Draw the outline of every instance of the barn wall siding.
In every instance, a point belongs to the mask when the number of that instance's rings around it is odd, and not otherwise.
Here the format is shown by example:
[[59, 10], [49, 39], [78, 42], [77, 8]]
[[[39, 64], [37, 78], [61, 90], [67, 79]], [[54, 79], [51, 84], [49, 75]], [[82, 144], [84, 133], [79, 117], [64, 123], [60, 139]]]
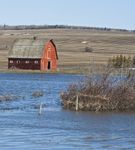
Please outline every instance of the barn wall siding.
[[25, 69], [28, 70], [26, 69], [33, 70], [40, 70], [40, 59], [25, 59], [13, 58], [9, 58], [8, 64], [8, 68], [11, 69]]
[[[38, 58], [26, 58], [29, 56], [20, 55], [20, 57], [20, 58], [10, 58], [9, 56], [8, 61], [8, 68], [11, 69], [20, 69], [39, 70], [43, 71], [52, 70], [56, 70], [57, 68], [57, 63], [58, 59], [56, 47], [53, 42], [51, 39], [50, 41], [43, 45], [43, 49], [42, 52], [41, 57], [40, 59], [38, 54]], [[27, 52], [26, 54], [32, 54], [33, 57], [33, 55], [35, 51], [33, 49], [33, 53], [32, 53], [32, 49], [31, 49], [27, 47]], [[20, 49], [18, 49], [19, 54], [21, 53]], [[29, 41], [28, 39], [27, 42], [31, 43], [30, 39]], [[25, 54], [24, 52], [26, 51], [24, 50], [23, 49], [23, 54]], [[16, 48], [15, 51], [17, 50], [17, 46], [14, 48]], [[23, 48], [26, 45], [22, 45]], [[36, 45], [38, 44], [35, 41]], [[28, 51], [29, 49], [30, 51], [29, 53]], [[13, 56], [12, 54], [11, 52], [11, 56]], [[22, 59], [21, 57], [25, 57], [23, 58]], [[40, 50], [41, 52], [41, 47]], [[13, 49], [12, 51], [14, 52]], [[18, 56], [17, 53], [16, 55]], [[39, 44], [39, 41], [38, 42]]]
[[46, 45], [44, 49], [43, 55], [41, 61], [41, 70], [49, 70], [48, 65], [49, 61], [50, 63], [50, 70], [56, 70], [57, 68], [57, 56], [56, 52], [57, 52], [55, 47], [54, 46], [50, 40]]

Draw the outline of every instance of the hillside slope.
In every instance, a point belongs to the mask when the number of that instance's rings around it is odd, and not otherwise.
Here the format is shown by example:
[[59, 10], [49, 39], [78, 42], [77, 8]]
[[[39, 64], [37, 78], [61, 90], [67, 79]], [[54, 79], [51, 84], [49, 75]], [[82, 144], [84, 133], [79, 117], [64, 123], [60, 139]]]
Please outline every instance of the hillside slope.
[[[125, 54], [131, 56], [135, 55], [135, 33], [126, 32], [118, 31], [104, 31], [88, 29], [40, 29], [36, 30], [36, 29], [32, 30], [28, 29], [30, 30], [0, 30], [0, 69], [3, 70], [7, 69], [7, 62], [8, 52], [11, 48], [13, 44], [15, 39], [20, 38], [32, 38], [35, 36], [39, 38], [49, 39], [53, 39], [56, 45], [58, 50], [59, 62], [59, 68], [63, 68], [64, 69], [80, 67], [80, 68], [87, 67], [92, 63], [97, 64], [102, 64], [100, 65], [106, 64], [109, 58], [115, 55], [120, 54]], [[93, 49], [93, 52], [85, 52], [85, 47], [89, 47]]]

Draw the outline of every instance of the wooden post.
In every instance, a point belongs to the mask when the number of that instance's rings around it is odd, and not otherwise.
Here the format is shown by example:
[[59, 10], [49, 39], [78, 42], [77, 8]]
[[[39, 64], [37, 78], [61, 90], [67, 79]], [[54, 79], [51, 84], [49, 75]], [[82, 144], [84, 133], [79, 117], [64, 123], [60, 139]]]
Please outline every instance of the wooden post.
[[39, 113], [37, 114], [41, 115], [42, 111], [42, 103], [40, 103], [39, 109]]
[[78, 111], [78, 96], [77, 94], [76, 101], [76, 111]]

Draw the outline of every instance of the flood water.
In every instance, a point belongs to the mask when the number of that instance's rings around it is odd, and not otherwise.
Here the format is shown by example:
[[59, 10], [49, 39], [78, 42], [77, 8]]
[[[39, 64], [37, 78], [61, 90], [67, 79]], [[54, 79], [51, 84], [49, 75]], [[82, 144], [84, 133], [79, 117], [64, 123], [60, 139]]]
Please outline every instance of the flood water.
[[[64, 150], [68, 149], [73, 150], [112, 150], [116, 149], [118, 150], [135, 149], [135, 113], [103, 113], [81, 112], [70, 111], [62, 109], [60, 103], [60, 98], [59, 96], [61, 91], [66, 89], [70, 83], [75, 82], [83, 77], [75, 75], [49, 74], [0, 74], [0, 95], [13, 95], [17, 97], [15, 100], [3, 102], [0, 102], [0, 150], [26, 150], [24, 149], [33, 150]], [[37, 91], [41, 91], [44, 95], [40, 97], [33, 97], [32, 94]], [[39, 106], [41, 102], [44, 107], [40, 116], [39, 114]]]

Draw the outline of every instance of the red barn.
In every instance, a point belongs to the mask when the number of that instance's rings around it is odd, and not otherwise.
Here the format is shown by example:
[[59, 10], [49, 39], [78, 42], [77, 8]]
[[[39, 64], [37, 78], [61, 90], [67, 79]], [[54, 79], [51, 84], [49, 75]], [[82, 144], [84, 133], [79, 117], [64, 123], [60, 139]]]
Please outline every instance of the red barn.
[[11, 69], [23, 69], [47, 71], [48, 70], [56, 70], [57, 68], [57, 63], [58, 59], [57, 50], [55, 45], [53, 41], [54, 40], [49, 40], [46, 44], [45, 40], [41, 39], [38, 39], [35, 38], [31, 39], [20, 39], [16, 40], [12, 48], [9, 52], [8, 59], [8, 68]]

